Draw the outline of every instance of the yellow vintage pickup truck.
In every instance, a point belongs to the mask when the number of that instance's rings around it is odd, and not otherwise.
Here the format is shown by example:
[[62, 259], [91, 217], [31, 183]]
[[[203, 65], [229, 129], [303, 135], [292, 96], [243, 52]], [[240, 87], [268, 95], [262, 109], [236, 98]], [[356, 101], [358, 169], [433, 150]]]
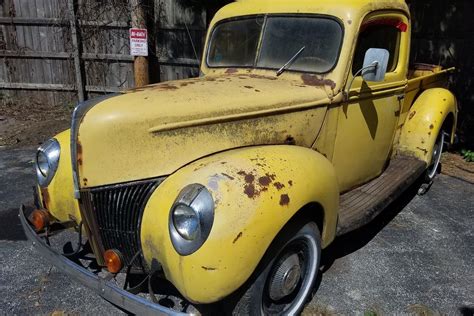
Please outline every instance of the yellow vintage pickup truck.
[[[409, 63], [411, 26], [409, 11], [404, 1], [350, 0], [319, 1], [313, 0], [241, 0], [226, 6], [218, 12], [210, 25], [199, 78], [160, 83], [80, 103], [73, 112], [72, 127], [44, 143], [37, 152], [36, 167], [38, 182], [35, 210], [21, 207], [20, 216], [24, 229], [35, 247], [54, 264], [116, 305], [137, 314], [174, 314], [191, 311], [191, 307], [219, 308], [223, 313], [246, 314], [298, 314], [311, 298], [320, 263], [321, 251], [338, 236], [367, 224], [414, 181], [422, 177], [428, 184], [435, 177], [444, 143], [453, 142], [458, 112], [455, 96], [444, 87], [449, 69]], [[77, 248], [66, 253], [49, 246], [49, 241], [65, 229], [76, 230], [78, 237]], [[186, 303], [173, 308], [157, 304], [157, 289], [167, 283]]]

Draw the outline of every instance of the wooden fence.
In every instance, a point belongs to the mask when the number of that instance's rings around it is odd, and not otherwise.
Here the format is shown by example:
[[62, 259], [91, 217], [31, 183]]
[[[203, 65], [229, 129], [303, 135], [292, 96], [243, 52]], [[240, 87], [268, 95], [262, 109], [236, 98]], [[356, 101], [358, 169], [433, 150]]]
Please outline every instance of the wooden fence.
[[[0, 0], [0, 98], [12, 100], [16, 102], [33, 102], [55, 104], [75, 103], [79, 99], [92, 97], [98, 94], [120, 91], [134, 86], [133, 61], [129, 48], [130, 6], [127, 0]], [[186, 6], [175, 0], [150, 0], [146, 2], [148, 18], [151, 81], [156, 82], [197, 76], [199, 71], [199, 63], [192, 48], [191, 37], [199, 57], [202, 52], [206, 27], [206, 15], [204, 10]]]

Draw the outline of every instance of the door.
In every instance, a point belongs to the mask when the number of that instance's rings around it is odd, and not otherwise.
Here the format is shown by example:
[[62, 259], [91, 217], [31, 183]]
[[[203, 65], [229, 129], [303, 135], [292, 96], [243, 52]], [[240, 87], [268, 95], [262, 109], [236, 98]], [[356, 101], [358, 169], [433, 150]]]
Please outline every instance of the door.
[[336, 170], [341, 191], [346, 191], [370, 180], [377, 176], [382, 172], [390, 157], [396, 128], [398, 121], [406, 80], [409, 40], [408, 21], [405, 16], [397, 14], [374, 14], [365, 19], [361, 27], [352, 62], [352, 74], [346, 82], [350, 83], [354, 75], [362, 68], [366, 51], [370, 48], [383, 48], [389, 50], [390, 56], [386, 76], [384, 82], [364, 82], [361, 76], [355, 77], [349, 95], [348, 101], [341, 104], [338, 115], [337, 133], [334, 150], [333, 161]]

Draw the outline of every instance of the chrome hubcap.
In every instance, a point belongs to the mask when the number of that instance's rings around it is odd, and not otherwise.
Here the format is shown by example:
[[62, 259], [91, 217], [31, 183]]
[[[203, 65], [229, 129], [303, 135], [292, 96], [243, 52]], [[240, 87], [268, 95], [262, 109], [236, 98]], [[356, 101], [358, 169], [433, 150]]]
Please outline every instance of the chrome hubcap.
[[444, 140], [444, 132], [440, 130], [440, 134], [435, 144], [433, 149], [433, 153], [430, 166], [428, 169], [428, 179], [431, 180], [435, 177], [438, 167], [440, 163], [442, 150], [443, 150]]
[[271, 279], [269, 290], [269, 295], [272, 300], [276, 301], [281, 299], [291, 294], [296, 288], [299, 282], [301, 275], [301, 269], [300, 260], [297, 254], [292, 254], [282, 261], [274, 273]]

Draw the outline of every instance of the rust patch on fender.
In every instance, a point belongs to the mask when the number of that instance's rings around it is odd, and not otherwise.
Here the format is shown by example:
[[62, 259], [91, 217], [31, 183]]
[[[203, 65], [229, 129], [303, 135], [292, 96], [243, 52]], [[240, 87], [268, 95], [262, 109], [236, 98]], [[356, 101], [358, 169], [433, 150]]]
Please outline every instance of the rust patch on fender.
[[290, 187], [293, 186], [293, 181], [291, 180], [289, 180], [288, 183]]
[[278, 190], [280, 190], [284, 188], [285, 186], [285, 185], [279, 182], [275, 182], [277, 183], [274, 183], [275, 188]]
[[244, 192], [249, 198], [253, 198], [260, 193], [255, 191], [255, 186], [253, 184], [249, 184], [244, 187]]
[[77, 159], [78, 165], [82, 165], [83, 161], [82, 160], [82, 145], [80, 141], [78, 139], [77, 144]]
[[204, 266], [201, 266], [201, 268], [207, 271], [213, 271], [217, 270], [217, 268]]
[[429, 127], [431, 131], [434, 127], [434, 126], [432, 123]]
[[290, 135], [289, 134], [286, 138], [284, 143], [288, 145], [294, 145], [296, 144], [296, 140]]
[[221, 173], [221, 174], [231, 180], [235, 180], [233, 179], [235, 178], [225, 173]]
[[272, 181], [272, 180], [267, 174], [266, 176], [260, 177], [259, 180], [259, 184], [265, 187], [269, 186], [269, 185]]
[[244, 180], [245, 178], [245, 182], [249, 184], [253, 183], [255, 179], [255, 176], [251, 174], [246, 174]]
[[44, 207], [48, 209], [49, 208], [50, 198], [49, 193], [47, 188], [44, 188], [40, 187], [40, 190], [43, 202]]
[[255, 87], [249, 86], [244, 86], [244, 88], [248, 89], [252, 89]]
[[424, 148], [419, 147], [415, 147], [418, 149], [423, 152], [424, 152], [425, 156], [426, 155], [428, 154], [428, 150]]
[[233, 245], [234, 244], [242, 237], [243, 234], [244, 233], [240, 232], [239, 233], [235, 238], [233, 241]]
[[301, 77], [305, 85], [321, 87], [325, 86], [329, 86], [330, 88], [334, 90], [336, 86], [335, 82], [329, 79], [320, 78], [314, 75], [304, 74]]
[[268, 187], [270, 183], [277, 177], [273, 174], [268, 174], [268, 173], [264, 176], [258, 178], [258, 182], [255, 181], [256, 177], [252, 173], [248, 173], [244, 171], [240, 171], [236, 174], [243, 176], [245, 182], [244, 189], [244, 193], [250, 198], [254, 198], [260, 195], [261, 191], [262, 192], [268, 191]]
[[282, 194], [280, 197], [280, 204], [281, 206], [285, 206], [289, 204], [290, 200], [289, 196], [287, 195], [289, 194]]
[[416, 111], [412, 111], [414, 112], [411, 112], [409, 116], [409, 120], [410, 120], [416, 115]]

